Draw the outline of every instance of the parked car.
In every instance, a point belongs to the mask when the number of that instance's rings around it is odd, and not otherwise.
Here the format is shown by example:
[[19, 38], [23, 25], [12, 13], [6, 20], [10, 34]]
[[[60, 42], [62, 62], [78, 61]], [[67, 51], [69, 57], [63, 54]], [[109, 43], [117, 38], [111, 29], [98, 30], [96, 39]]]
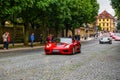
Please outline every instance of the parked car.
[[70, 38], [58, 38], [60, 39], [56, 39], [54, 42], [50, 42], [45, 44], [45, 49], [44, 47], [45, 54], [72, 54], [80, 52], [79, 53], [81, 52], [81, 45], [80, 41]]
[[110, 36], [114, 39], [115, 39], [116, 35], [114, 35]]
[[120, 41], [120, 37], [118, 36], [117, 36], [113, 39], [116, 41]]
[[117, 33], [115, 38], [113, 39], [116, 41], [120, 41], [120, 33]]
[[120, 41], [120, 33], [115, 33], [115, 34], [111, 36], [115, 41]]
[[99, 44], [107, 43], [112, 44], [112, 39], [109, 37], [101, 37], [99, 40]]

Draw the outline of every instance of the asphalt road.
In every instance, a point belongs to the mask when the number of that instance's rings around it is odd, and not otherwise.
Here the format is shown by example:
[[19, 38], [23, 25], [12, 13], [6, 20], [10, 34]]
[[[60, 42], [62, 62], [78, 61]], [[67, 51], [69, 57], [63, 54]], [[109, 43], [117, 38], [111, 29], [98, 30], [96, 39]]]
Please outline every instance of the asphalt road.
[[5, 52], [4, 54], [0, 54], [0, 80], [120, 80], [120, 42], [113, 41], [113, 44], [99, 44], [98, 40], [97, 39], [95, 40], [84, 42], [82, 42], [82, 53], [73, 55], [46, 55], [44, 54], [44, 50], [39, 48], [30, 50], [13, 51], [9, 52]]

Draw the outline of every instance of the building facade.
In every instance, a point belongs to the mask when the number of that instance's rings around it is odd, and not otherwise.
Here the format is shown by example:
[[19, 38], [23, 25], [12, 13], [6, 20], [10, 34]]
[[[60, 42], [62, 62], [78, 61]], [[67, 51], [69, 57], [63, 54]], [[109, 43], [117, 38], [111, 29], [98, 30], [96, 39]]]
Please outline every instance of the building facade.
[[97, 16], [96, 23], [97, 26], [100, 26], [103, 31], [109, 31], [113, 32], [115, 29], [114, 17], [109, 13], [105, 10]]

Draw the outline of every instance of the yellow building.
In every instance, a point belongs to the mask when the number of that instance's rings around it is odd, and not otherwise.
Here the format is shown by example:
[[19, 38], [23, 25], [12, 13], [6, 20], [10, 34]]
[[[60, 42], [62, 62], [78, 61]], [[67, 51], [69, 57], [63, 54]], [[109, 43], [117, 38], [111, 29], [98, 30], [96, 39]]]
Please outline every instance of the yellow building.
[[97, 16], [97, 21], [96, 22], [97, 26], [100, 26], [101, 27], [103, 31], [114, 31], [115, 30], [114, 17], [105, 10]]

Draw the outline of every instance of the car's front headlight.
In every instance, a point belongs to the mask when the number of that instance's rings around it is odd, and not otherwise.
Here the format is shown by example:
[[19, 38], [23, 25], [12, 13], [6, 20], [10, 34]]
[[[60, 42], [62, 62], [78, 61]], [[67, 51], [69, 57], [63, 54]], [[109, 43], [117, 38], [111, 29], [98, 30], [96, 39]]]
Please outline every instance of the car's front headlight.
[[71, 45], [66, 45], [65, 48], [69, 48], [70, 46]]
[[51, 44], [47, 44], [49, 45], [46, 45], [46, 49], [47, 48], [51, 47]]

